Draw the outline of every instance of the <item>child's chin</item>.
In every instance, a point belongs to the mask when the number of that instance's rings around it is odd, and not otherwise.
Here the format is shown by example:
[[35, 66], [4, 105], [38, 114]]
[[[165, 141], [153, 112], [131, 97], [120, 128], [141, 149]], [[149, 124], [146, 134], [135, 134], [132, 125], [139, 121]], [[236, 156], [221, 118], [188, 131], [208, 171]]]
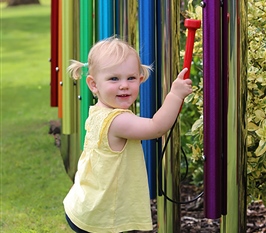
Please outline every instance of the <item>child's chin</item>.
[[120, 105], [115, 108], [124, 109], [129, 109], [131, 107], [127, 105]]

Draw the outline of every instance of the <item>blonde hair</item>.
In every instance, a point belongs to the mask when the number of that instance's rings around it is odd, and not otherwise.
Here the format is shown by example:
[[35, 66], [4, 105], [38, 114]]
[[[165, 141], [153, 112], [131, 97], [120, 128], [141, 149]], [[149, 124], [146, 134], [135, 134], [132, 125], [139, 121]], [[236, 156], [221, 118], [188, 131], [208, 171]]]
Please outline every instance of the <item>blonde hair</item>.
[[[89, 74], [94, 75], [97, 71], [101, 69], [105, 69], [121, 63], [124, 61], [129, 54], [134, 54], [138, 60], [140, 74], [144, 75], [143, 76], [143, 82], [147, 80], [152, 70], [152, 66], [141, 64], [140, 58], [136, 50], [126, 42], [122, 40], [115, 37], [110, 37], [106, 39], [98, 42], [91, 48], [91, 49], [88, 55], [88, 63], [83, 63], [75, 60], [71, 60], [71, 63], [67, 70], [69, 72], [73, 79], [79, 79], [81, 75], [81, 68], [88, 65], [89, 69]], [[101, 61], [107, 58], [108, 60], [108, 63], [105, 62], [106, 66], [103, 66]], [[108, 59], [111, 56], [112, 56], [112, 59]]]

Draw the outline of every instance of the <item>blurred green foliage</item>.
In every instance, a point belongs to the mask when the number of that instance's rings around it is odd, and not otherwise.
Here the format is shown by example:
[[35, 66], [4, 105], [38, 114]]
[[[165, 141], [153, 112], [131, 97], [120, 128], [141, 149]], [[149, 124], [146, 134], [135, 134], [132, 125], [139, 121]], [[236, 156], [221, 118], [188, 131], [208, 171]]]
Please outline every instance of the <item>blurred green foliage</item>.
[[262, 199], [266, 204], [266, 195], [265, 197], [266, 189], [266, 36], [266, 2], [262, 0], [248, 0], [248, 45], [249, 43], [248, 60], [249, 64], [248, 71], [248, 92], [247, 109], [246, 113], [248, 134], [247, 139], [247, 145], [248, 149], [247, 158], [248, 187], [249, 201], [257, 199]]

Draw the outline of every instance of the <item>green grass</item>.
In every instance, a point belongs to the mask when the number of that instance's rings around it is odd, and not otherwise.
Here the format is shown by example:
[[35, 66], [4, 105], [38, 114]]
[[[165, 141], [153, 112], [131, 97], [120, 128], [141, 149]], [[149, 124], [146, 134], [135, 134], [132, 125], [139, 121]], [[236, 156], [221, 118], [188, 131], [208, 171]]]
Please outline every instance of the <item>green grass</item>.
[[57, 119], [57, 108], [50, 107], [50, 65], [48, 61], [50, 57], [50, 1], [41, 1], [43, 5], [25, 6], [7, 8], [1, 4], [1, 47], [1, 135], [1, 186], [0, 193], [1, 201], [0, 232], [11, 233], [37, 233], [47, 232], [51, 233], [71, 232], [65, 221], [62, 201], [72, 184], [64, 169], [59, 149], [54, 144], [54, 138], [48, 134], [50, 120]]

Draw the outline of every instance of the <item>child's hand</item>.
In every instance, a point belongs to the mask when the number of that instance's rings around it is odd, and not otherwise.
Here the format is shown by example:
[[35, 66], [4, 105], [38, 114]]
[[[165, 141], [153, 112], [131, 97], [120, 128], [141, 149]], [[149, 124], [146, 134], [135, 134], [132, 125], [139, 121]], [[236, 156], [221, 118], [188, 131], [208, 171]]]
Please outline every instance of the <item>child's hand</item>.
[[192, 93], [192, 81], [189, 79], [185, 79], [184, 81], [184, 77], [185, 73], [189, 70], [186, 68], [184, 68], [179, 74], [177, 78], [172, 84], [171, 91], [169, 91], [178, 97], [183, 100], [185, 97], [191, 93]]

